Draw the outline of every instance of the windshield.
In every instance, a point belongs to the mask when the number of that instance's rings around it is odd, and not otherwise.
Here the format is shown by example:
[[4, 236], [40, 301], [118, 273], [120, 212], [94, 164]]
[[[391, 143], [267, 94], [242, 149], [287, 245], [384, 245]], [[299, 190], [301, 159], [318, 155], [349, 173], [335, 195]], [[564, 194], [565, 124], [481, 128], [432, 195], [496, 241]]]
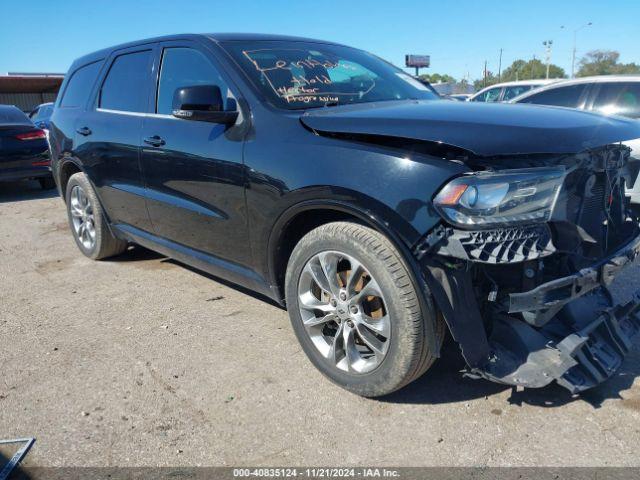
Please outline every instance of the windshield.
[[307, 42], [260, 41], [244, 42], [233, 41], [222, 44], [244, 71], [255, 86], [270, 103], [281, 108], [296, 109], [369, 102], [410, 99], [433, 99], [437, 98], [428, 88], [403, 71], [369, 53], [352, 48], [328, 44]]

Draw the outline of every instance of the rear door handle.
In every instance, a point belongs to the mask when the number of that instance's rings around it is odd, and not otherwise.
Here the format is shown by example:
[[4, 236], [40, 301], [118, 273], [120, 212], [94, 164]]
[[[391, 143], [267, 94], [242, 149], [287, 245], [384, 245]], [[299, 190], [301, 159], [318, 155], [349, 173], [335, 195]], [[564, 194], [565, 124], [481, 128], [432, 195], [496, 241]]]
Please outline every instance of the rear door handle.
[[165, 145], [166, 142], [160, 137], [157, 135], [153, 135], [155, 136], [148, 137], [143, 140], [146, 144], [156, 147], [160, 147]]
[[91, 135], [92, 131], [88, 127], [84, 126], [86, 127], [78, 128], [76, 132], [82, 135], [85, 136]]

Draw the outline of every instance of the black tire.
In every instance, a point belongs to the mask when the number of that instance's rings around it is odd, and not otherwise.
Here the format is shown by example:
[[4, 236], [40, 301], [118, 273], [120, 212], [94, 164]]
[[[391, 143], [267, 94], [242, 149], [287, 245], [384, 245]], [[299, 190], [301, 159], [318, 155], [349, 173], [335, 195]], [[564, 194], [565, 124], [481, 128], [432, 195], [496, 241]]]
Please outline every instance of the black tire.
[[38, 178], [38, 182], [39, 182], [42, 189], [45, 190], [49, 190], [55, 188], [55, 183], [53, 178], [51, 177], [41, 177], [43, 178]]
[[[431, 351], [429, 339], [435, 339], [435, 344], [439, 349], [445, 336], [444, 324], [437, 314], [430, 294], [421, 295], [415, 280], [401, 254], [385, 236], [370, 228], [350, 222], [333, 222], [319, 227], [305, 235], [295, 247], [289, 260], [285, 282], [285, 292], [288, 309], [294, 331], [304, 351], [314, 365], [333, 382], [352, 392], [365, 397], [378, 397], [394, 392], [423, 375], [436, 359], [436, 352]], [[325, 357], [314, 344], [303, 323], [299, 302], [299, 283], [306, 264], [320, 252], [336, 251], [344, 253], [358, 260], [376, 280], [385, 297], [386, 309], [391, 322], [391, 332], [387, 353], [377, 367], [370, 372], [354, 373], [340, 369]]]
[[[124, 252], [127, 248], [127, 242], [117, 238], [112, 234], [101, 206], [96, 195], [93, 187], [84, 173], [78, 172], [70, 177], [66, 187], [65, 196], [69, 224], [72, 234], [77, 246], [85, 256], [95, 260], [99, 260], [114, 256]], [[76, 186], [80, 187], [90, 202], [92, 209], [94, 232], [95, 230], [95, 239], [92, 246], [88, 246], [83, 243], [76, 231], [74, 224], [72, 213], [72, 192]]]

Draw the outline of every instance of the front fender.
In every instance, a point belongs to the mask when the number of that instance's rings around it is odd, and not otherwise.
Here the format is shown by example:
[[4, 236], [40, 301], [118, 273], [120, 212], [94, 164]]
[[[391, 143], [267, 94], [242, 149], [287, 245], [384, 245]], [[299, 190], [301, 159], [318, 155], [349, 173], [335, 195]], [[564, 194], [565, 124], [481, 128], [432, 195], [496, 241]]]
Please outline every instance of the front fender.
[[469, 170], [466, 165], [431, 156], [379, 146], [317, 136], [307, 131], [298, 131], [292, 142], [260, 141], [246, 143], [245, 160], [248, 172], [247, 209], [253, 237], [260, 242], [270, 237], [273, 229], [287, 211], [304, 202], [332, 203], [350, 207], [366, 218], [375, 217], [409, 247], [442, 220], [430, 201], [443, 184], [451, 178]]
[[[394, 212], [381, 205], [375, 206], [376, 200], [355, 202], [335, 199], [320, 195], [324, 189], [318, 188], [313, 188], [306, 191], [297, 191], [294, 195], [301, 199], [283, 212], [275, 222], [268, 239], [267, 256], [268, 271], [273, 273], [275, 269], [274, 260], [277, 256], [278, 249], [282, 242], [283, 236], [289, 224], [301, 215], [311, 211], [328, 210], [345, 214], [357, 218], [364, 224], [383, 233], [395, 244], [408, 250], [408, 246], [401, 236], [394, 230], [393, 225], [403, 223]], [[357, 194], [353, 192], [343, 192], [343, 198], [357, 198]]]

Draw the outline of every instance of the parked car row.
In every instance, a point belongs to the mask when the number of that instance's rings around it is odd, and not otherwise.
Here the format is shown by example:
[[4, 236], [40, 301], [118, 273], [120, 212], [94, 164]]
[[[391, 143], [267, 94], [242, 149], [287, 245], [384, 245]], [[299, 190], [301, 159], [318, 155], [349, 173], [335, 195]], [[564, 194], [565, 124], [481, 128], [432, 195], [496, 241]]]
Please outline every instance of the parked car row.
[[506, 102], [524, 93], [542, 86], [550, 84], [557, 80], [547, 80], [541, 79], [539, 80], [532, 80], [508, 82], [501, 83], [486, 87], [470, 97], [467, 101], [478, 102]]
[[620, 115], [632, 118], [640, 118], [640, 76], [612, 76], [587, 77], [553, 83], [527, 92], [509, 101], [513, 103], [521, 103], [557, 106], [581, 109], [608, 115]]
[[[587, 77], [553, 83], [530, 91], [512, 99], [509, 103], [553, 106], [560, 107], [573, 108], [606, 115], [619, 115], [635, 119], [640, 118], [640, 76], [600, 76], [596, 77]], [[626, 194], [631, 197], [631, 203], [640, 204], [640, 176], [626, 189]], [[640, 162], [640, 139], [634, 139], [624, 143], [632, 149], [631, 156]]]
[[[471, 376], [523, 387], [542, 387], [554, 381], [575, 393], [596, 386], [614, 374], [631, 348], [631, 339], [640, 329], [640, 295], [622, 306], [614, 301], [606, 286], [640, 254], [640, 220], [623, 191], [637, 173], [625, 143], [640, 139], [640, 122], [572, 109], [441, 100], [429, 87], [368, 52], [329, 42], [274, 35], [211, 34], [170, 36], [139, 41], [95, 52], [75, 61], [66, 76], [49, 124], [53, 175], [67, 209], [70, 231], [83, 255], [98, 260], [122, 253], [130, 243], [140, 244], [272, 298], [288, 309], [294, 332], [311, 362], [336, 384], [363, 396], [380, 396], [395, 391], [423, 375], [437, 359], [447, 328], [459, 345]], [[521, 91], [505, 86], [483, 98], [506, 99]], [[632, 104], [631, 91], [607, 96]]]

